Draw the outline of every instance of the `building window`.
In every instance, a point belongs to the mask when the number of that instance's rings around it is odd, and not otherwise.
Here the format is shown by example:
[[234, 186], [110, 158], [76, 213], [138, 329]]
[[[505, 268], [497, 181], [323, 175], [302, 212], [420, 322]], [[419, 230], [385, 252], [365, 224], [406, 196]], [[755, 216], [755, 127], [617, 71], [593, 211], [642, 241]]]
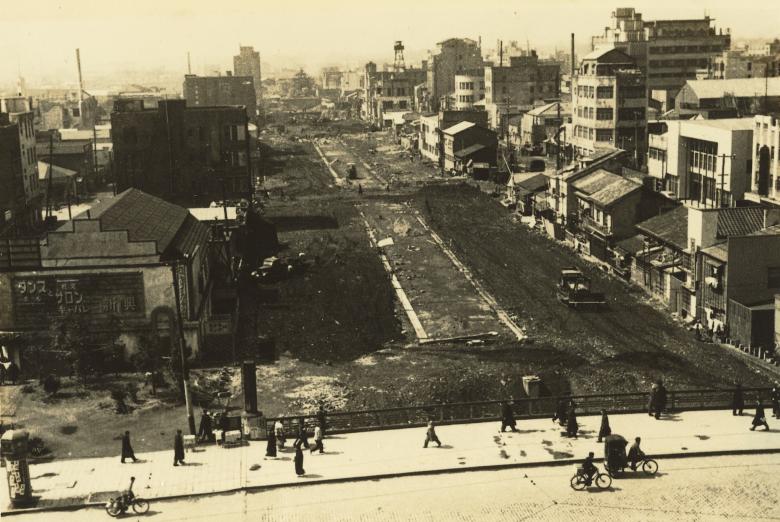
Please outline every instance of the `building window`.
[[611, 129], [596, 129], [596, 141], [603, 142], [611, 142], [613, 134]]
[[776, 267], [767, 267], [767, 288], [773, 289], [780, 288], [780, 266]]
[[613, 86], [598, 86], [596, 93], [598, 99], [611, 99], [613, 96]]

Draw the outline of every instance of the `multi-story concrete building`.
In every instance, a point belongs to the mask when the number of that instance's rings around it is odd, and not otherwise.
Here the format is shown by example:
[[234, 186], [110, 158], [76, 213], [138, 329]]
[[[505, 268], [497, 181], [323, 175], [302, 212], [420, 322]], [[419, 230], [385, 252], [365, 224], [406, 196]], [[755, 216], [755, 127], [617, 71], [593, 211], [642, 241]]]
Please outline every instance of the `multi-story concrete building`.
[[340, 87], [342, 95], [357, 91], [364, 87], [363, 83], [364, 77], [363, 72], [358, 69], [345, 71], [342, 74]]
[[262, 99], [262, 80], [260, 54], [251, 46], [240, 46], [240, 50], [239, 54], [233, 57], [234, 69], [234, 75], [237, 77], [252, 77], [256, 98], [256, 103], [260, 103]]
[[455, 89], [453, 95], [453, 109], [458, 110], [465, 110], [472, 109], [476, 103], [485, 99], [485, 92], [484, 68], [482, 68], [455, 75], [454, 80]]
[[602, 46], [614, 46], [632, 57], [638, 67], [646, 72], [648, 90], [663, 90], [669, 92], [668, 97], [670, 102], [687, 80], [697, 79], [697, 70], [706, 70], [712, 58], [730, 47], [731, 36], [717, 31], [712, 25], [714, 20], [706, 16], [701, 19], [689, 19], [644, 21], [641, 14], [636, 12], [634, 8], [619, 8], [612, 12], [612, 24], [605, 29], [603, 34], [592, 38], [592, 46], [594, 50]]
[[343, 73], [338, 67], [326, 67], [322, 69], [320, 77], [320, 88], [328, 90], [341, 89], [341, 84]]
[[539, 60], [535, 51], [531, 51], [529, 55], [509, 57], [509, 66], [486, 66], [484, 75], [485, 81], [485, 107], [488, 113], [490, 126], [494, 129], [500, 129], [502, 134], [506, 131], [507, 119], [511, 114], [519, 114], [533, 107], [534, 101], [539, 100], [545, 100], [557, 97], [560, 66], [557, 62]]
[[731, 207], [744, 198], [746, 193], [750, 190], [754, 155], [753, 142], [754, 120], [749, 118], [711, 120], [675, 120], [666, 122], [666, 131], [658, 135], [651, 135], [650, 146], [648, 153], [648, 171], [651, 176], [662, 181], [664, 189], [675, 198], [688, 201], [691, 205], [704, 208]]
[[451, 38], [437, 43], [437, 48], [431, 52], [427, 62], [428, 66], [426, 82], [430, 98], [431, 110], [438, 110], [441, 98], [450, 95], [455, 89], [455, 75], [484, 66], [480, 47], [478, 43], [470, 39], [462, 38]]
[[465, 121], [474, 123], [479, 126], [487, 128], [487, 113], [482, 110], [449, 110], [421, 116], [420, 121], [420, 132], [418, 142], [419, 150], [422, 156], [434, 162], [443, 169], [443, 150], [442, 129], [446, 129], [453, 126], [458, 123]]
[[394, 113], [403, 113], [413, 111], [416, 105], [415, 88], [425, 82], [427, 72], [423, 69], [409, 68], [397, 71], [393, 70], [378, 71], [376, 65], [370, 61], [365, 67], [364, 93], [361, 114], [364, 119], [371, 121], [382, 126], [391, 126], [395, 120]]
[[749, 200], [780, 207], [780, 120], [777, 116], [763, 115], [754, 116], [752, 153], [753, 157], [753, 169], [749, 192], [744, 196]]
[[572, 145], [580, 156], [592, 155], [597, 148], [616, 147], [632, 152], [637, 164], [643, 163], [646, 146], [645, 134], [647, 105], [645, 75], [637, 68], [633, 59], [625, 53], [617, 49], [600, 48], [584, 57], [573, 83], [573, 105], [572, 110], [573, 130]]
[[241, 106], [205, 107], [188, 107], [186, 100], [171, 100], [160, 102], [157, 109], [144, 109], [142, 100], [121, 100], [116, 102], [111, 118], [114, 149], [114, 168], [119, 192], [133, 187], [169, 201], [195, 206], [208, 206], [213, 200], [249, 198], [254, 185], [255, 167], [251, 162], [247, 112]]
[[780, 76], [780, 53], [773, 55], [756, 55], [750, 54], [743, 50], [727, 50], [718, 55], [713, 57], [709, 70], [709, 79], [763, 78]]
[[522, 115], [520, 123], [519, 141], [516, 145], [522, 147], [534, 147], [543, 144], [546, 140], [554, 138], [563, 124], [572, 122], [572, 107], [570, 103], [552, 102], [535, 108]]
[[24, 235], [33, 231], [40, 223], [41, 191], [38, 176], [34, 115], [31, 108], [29, 99], [21, 97], [0, 99], [0, 213], [0, 234]]
[[193, 107], [243, 106], [249, 118], [253, 119], [257, 117], [257, 109], [256, 94], [253, 77], [249, 76], [233, 76], [229, 70], [226, 76], [207, 76], [185, 75], [185, 80], [183, 86], [183, 94], [188, 106]]

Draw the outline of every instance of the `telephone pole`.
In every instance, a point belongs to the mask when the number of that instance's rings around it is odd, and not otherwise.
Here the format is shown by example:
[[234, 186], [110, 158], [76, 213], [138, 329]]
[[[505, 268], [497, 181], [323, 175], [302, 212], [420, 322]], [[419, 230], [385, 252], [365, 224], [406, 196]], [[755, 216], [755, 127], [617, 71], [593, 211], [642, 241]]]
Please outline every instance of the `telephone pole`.
[[733, 154], [722, 154], [717, 156], [722, 159], [722, 166], [720, 184], [720, 192], [718, 198], [718, 207], [723, 208], [724, 199], [725, 177], [725, 164], [726, 158], [730, 158], [732, 160], [737, 156]]
[[[188, 379], [189, 377], [184, 350], [185, 342], [180, 297], [180, 292], [178, 274], [178, 259], [171, 263], [176, 310], [177, 316], [179, 344], [179, 350], [182, 380], [188, 424], [191, 435], [196, 435], [196, 429], [192, 403], [189, 390]], [[187, 259], [186, 253], [183, 259]]]

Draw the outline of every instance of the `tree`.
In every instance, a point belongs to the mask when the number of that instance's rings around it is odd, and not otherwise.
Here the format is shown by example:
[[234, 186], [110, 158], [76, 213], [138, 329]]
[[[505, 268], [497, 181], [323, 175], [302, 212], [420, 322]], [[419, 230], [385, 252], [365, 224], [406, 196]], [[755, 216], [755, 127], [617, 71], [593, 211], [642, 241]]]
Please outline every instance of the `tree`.
[[165, 352], [162, 341], [151, 332], [146, 332], [140, 335], [136, 351], [131, 358], [131, 362], [137, 371], [149, 374], [149, 383], [152, 389], [152, 394], [156, 396], [156, 389], [161, 383], [164, 364], [164, 357]]
[[86, 386], [89, 375], [93, 372], [94, 363], [92, 354], [93, 350], [89, 332], [90, 330], [86, 316], [71, 313], [57, 318], [51, 323], [50, 332], [50, 346], [52, 350], [60, 352], [66, 355], [70, 361], [72, 370], [82, 381]]

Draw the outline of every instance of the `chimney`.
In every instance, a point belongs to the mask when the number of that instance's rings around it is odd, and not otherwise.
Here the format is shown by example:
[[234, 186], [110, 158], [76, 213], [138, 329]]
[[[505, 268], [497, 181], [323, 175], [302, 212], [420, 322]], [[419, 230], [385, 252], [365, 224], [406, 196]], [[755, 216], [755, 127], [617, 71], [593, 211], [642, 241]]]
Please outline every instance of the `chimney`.
[[571, 32], [571, 77], [573, 78], [575, 75], [576, 66], [575, 55], [575, 34]]

